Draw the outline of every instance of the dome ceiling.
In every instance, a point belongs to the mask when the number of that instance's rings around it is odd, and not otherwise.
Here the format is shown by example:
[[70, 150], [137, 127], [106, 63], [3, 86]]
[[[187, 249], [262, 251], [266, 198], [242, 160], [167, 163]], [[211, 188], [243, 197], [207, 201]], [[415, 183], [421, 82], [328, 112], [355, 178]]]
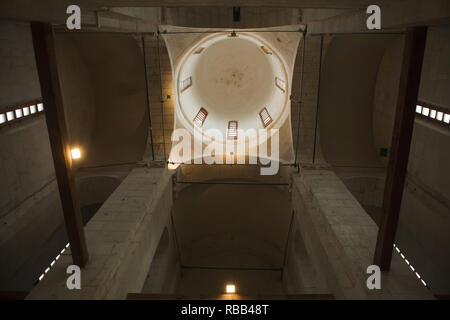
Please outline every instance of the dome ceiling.
[[[215, 129], [220, 130], [225, 138], [229, 121], [237, 121], [239, 129], [260, 129], [264, 128], [259, 114], [263, 108], [267, 109], [270, 115], [275, 121], [280, 116], [287, 101], [287, 90], [282, 90], [276, 86], [276, 77], [284, 82], [287, 77], [285, 68], [278, 56], [268, 45], [250, 34], [241, 33], [236, 37], [231, 37], [227, 32], [213, 35], [197, 44], [186, 55], [180, 67], [178, 81], [180, 89], [178, 93], [179, 102], [185, 119], [189, 124], [194, 119], [200, 108], [204, 108], [208, 114], [202, 126], [202, 130]], [[183, 90], [183, 82], [190, 78], [190, 86]]]
[[192, 88], [192, 94], [197, 98], [198, 105], [204, 106], [210, 110], [212, 115], [222, 116], [239, 120], [257, 114], [260, 110], [274, 94], [275, 88], [273, 84], [275, 73], [268, 56], [254, 43], [245, 39], [237, 38], [225, 38], [211, 45], [199, 55], [197, 62], [192, 74], [197, 83]]
[[[299, 41], [302, 35], [300, 25], [284, 26], [254, 30], [237, 30], [189, 28], [164, 25], [158, 27], [168, 50], [172, 69], [175, 93], [174, 106], [174, 128], [183, 130], [174, 131], [172, 147], [169, 157], [170, 164], [188, 163], [195, 159], [196, 163], [201, 163], [204, 156], [214, 154], [213, 161], [230, 161], [236, 163], [245, 159], [246, 163], [256, 159], [273, 159], [278, 162], [288, 163], [293, 160], [292, 132], [290, 114], [290, 98], [293, 70]], [[210, 144], [213, 136], [216, 143]]]

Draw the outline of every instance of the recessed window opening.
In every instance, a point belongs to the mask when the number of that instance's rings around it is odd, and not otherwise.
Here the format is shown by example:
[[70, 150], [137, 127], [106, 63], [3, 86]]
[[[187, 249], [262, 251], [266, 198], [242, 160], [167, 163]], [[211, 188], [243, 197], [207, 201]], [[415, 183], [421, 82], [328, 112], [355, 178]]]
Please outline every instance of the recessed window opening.
[[7, 120], [10, 121], [14, 120], [14, 113], [13, 111], [9, 111], [8, 113], [7, 111]]
[[23, 115], [26, 116], [30, 115], [30, 111], [29, 107], [25, 107], [21, 110], [23, 110]]
[[9, 107], [4, 110], [0, 112], [0, 123], [2, 126], [24, 120], [24, 118], [30, 117], [31, 115], [36, 114], [43, 111], [44, 107], [43, 103], [38, 103], [36, 106], [36, 102], [31, 102], [35, 104], [28, 103], [17, 105], [13, 107]]
[[233, 7], [233, 22], [240, 22], [241, 19], [240, 14], [240, 7]]
[[192, 77], [188, 77], [188, 78], [182, 81], [181, 84], [181, 92], [183, 92], [187, 89], [192, 86]]
[[286, 88], [285, 81], [277, 77], [275, 77], [275, 84], [281, 91], [285, 92], [286, 90]]
[[16, 118], [21, 118], [23, 116], [22, 109], [16, 109], [15, 112]]
[[425, 287], [427, 287], [427, 283], [423, 280], [421, 276], [415, 269], [410, 262], [400, 250], [396, 244], [393, 244], [393, 246], [397, 252], [404, 261], [410, 268], [415, 274], [416, 276], [421, 282]]
[[193, 121], [194, 121], [194, 124], [198, 127], [202, 127], [203, 124], [208, 114], [208, 112], [203, 108], [201, 108], [195, 117]]
[[435, 119], [436, 117], [436, 110], [431, 110], [430, 114], [430, 118]]
[[448, 124], [449, 124], [450, 120], [450, 114], [445, 114], [444, 119], [443, 121]]
[[66, 248], [68, 248], [70, 244], [68, 242], [66, 245], [56, 257], [50, 264], [50, 266], [45, 269], [43, 273], [39, 276], [38, 281], [41, 281], [44, 277], [51, 269], [55, 264], [58, 259], [60, 258], [61, 254], [63, 254], [65, 252]]
[[450, 120], [450, 113], [446, 110], [436, 106], [429, 105], [425, 106], [424, 103], [419, 104], [421, 105], [417, 104], [415, 109], [416, 113], [420, 118], [425, 119], [431, 122], [437, 123], [444, 126], [449, 127], [445, 124], [449, 124]]
[[394, 242], [394, 247], [397, 252], [400, 256], [405, 262], [420, 281], [426, 288], [427, 284], [422, 278], [422, 277], [416, 270], [405, 256], [395, 244]]
[[230, 140], [236, 140], [238, 136], [238, 122], [236, 121], [229, 121], [228, 124], [227, 139]]
[[260, 112], [259, 114], [263, 125], [264, 127], [265, 128], [271, 124], [273, 120], [268, 112], [268, 110], [264, 107]]

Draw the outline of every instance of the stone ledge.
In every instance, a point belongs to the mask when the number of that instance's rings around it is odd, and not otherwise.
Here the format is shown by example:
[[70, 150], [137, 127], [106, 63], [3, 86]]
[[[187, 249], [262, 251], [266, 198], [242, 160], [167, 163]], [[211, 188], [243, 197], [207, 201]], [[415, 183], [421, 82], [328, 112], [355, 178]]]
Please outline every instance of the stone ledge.
[[55, 265], [39, 284], [32, 290], [26, 299], [124, 299], [129, 292], [139, 292], [144, 282], [160, 237], [169, 218], [172, 205], [172, 174], [165, 169], [157, 168], [138, 168], [131, 171], [121, 184], [113, 193], [86, 226], [85, 231], [90, 258], [86, 267], [81, 270], [81, 290], [68, 290], [66, 286], [67, 275], [66, 268], [73, 263], [70, 255], [62, 255]]
[[305, 238], [305, 244], [309, 244], [308, 252], [315, 257], [316, 268], [325, 274], [330, 288], [338, 299], [367, 299], [395, 299], [399, 298], [416, 299], [432, 299], [432, 294], [422, 285], [404, 262], [394, 253], [391, 271], [387, 273], [382, 273], [381, 290], [367, 290], [366, 285], [367, 276], [366, 271], [367, 266], [372, 265], [372, 261], [378, 232], [378, 228], [340, 179], [330, 170], [302, 170], [301, 175], [294, 177], [293, 205], [297, 212], [298, 222]]

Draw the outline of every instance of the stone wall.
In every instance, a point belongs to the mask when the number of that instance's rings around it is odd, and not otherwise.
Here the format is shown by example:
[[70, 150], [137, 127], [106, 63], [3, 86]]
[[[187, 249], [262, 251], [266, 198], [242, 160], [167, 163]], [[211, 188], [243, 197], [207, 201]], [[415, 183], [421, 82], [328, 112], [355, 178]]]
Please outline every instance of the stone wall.
[[[416, 117], [412, 138], [406, 182], [403, 196], [396, 241], [398, 245], [435, 294], [448, 294], [450, 290], [450, 279], [448, 273], [450, 258], [449, 238], [450, 178], [448, 145], [450, 136], [449, 130]], [[396, 105], [404, 38], [400, 36], [394, 38], [386, 48], [378, 72], [373, 103], [373, 119], [374, 141], [376, 149], [383, 147], [390, 148]], [[442, 88], [448, 88], [449, 76], [450, 48], [448, 44], [450, 30], [448, 26], [429, 27], [428, 31], [419, 94], [419, 101], [423, 101], [449, 109], [450, 94]], [[371, 204], [376, 211], [381, 211], [383, 190], [379, 186], [373, 188], [373, 176], [383, 179], [385, 175], [384, 169], [372, 169], [367, 168], [364, 174], [358, 173], [361, 169], [353, 168], [353, 175], [359, 175], [359, 191], [350, 186], [355, 195], [365, 206], [369, 203], [357, 194], [364, 190], [366, 200], [371, 199]], [[347, 181], [348, 172], [344, 174], [340, 168], [338, 175]], [[384, 167], [387, 163], [389, 157], [380, 157]]]
[[450, 276], [448, 272], [450, 268], [450, 165], [450, 154], [447, 149], [450, 144], [450, 131], [446, 129], [441, 129], [422, 120], [416, 120], [414, 128], [405, 187], [403, 195], [396, 241], [405, 254], [411, 261], [435, 294], [448, 294], [450, 290]]
[[301, 174], [293, 179], [293, 204], [296, 215], [296, 221], [300, 227], [307, 251], [317, 269], [325, 277], [327, 285], [337, 299], [427, 299], [432, 298], [431, 292], [423, 286], [406, 264], [397, 254], [393, 255], [392, 267], [390, 271], [381, 275], [381, 290], [367, 290], [366, 281], [369, 276], [366, 272], [367, 267], [373, 264], [373, 259], [378, 229], [376, 225], [349, 191], [344, 184], [332, 171], [324, 170], [302, 170]]
[[301, 17], [301, 10], [297, 8], [286, 8], [244, 7], [240, 7], [240, 21], [233, 21], [233, 11], [232, 7], [179, 7], [177, 8], [162, 8], [161, 24], [165, 24], [189, 27], [200, 27], [223, 28], [229, 27], [240, 28], [256, 28], [276, 26], [292, 24], [299, 24]]
[[85, 231], [89, 254], [89, 261], [87, 265], [81, 272], [81, 290], [68, 290], [66, 284], [67, 275], [66, 268], [73, 263], [69, 251], [62, 255], [51, 270], [31, 292], [27, 299], [124, 299], [128, 293], [141, 291], [143, 285], [164, 228], [168, 224], [172, 205], [172, 183], [171, 174], [164, 169], [152, 168], [139, 168], [133, 170], [122, 183], [113, 193], [87, 225]]
[[[40, 116], [14, 123], [8, 126], [3, 126], [0, 131], [0, 258], [2, 262], [0, 268], [0, 291], [28, 291], [49, 262], [48, 258], [60, 250], [55, 239], [65, 238], [65, 233], [58, 234], [57, 230], [63, 225], [63, 218], [53, 164], [45, 117]], [[33, 46], [29, 24], [0, 21], [0, 85], [2, 89], [0, 95], [0, 111], [4, 108], [38, 99], [41, 97], [40, 87], [35, 62]]]
[[175, 293], [179, 284], [181, 268], [180, 267], [178, 247], [173, 223], [171, 222], [164, 230], [163, 234], [161, 236], [144, 284], [141, 293], [162, 294], [171, 294]]
[[447, 22], [447, 25], [429, 27], [427, 35], [427, 39], [419, 92], [419, 100], [440, 106], [447, 109], [450, 109], [450, 96], [449, 92], [450, 82], [450, 26]]
[[321, 79], [319, 109], [319, 125], [322, 149], [326, 161], [335, 166], [352, 166], [356, 167], [381, 166], [378, 156], [379, 150], [375, 150], [372, 127], [374, 90], [380, 63], [386, 47], [392, 39], [393, 35], [337, 35], [331, 40], [324, 57]]
[[69, 134], [72, 144], [77, 144], [83, 153], [82, 158], [75, 163], [79, 167], [102, 166], [136, 162], [141, 159], [144, 152], [148, 129], [148, 120], [145, 96], [144, 66], [141, 52], [136, 42], [132, 36], [117, 34], [89, 34], [57, 34], [56, 39], [56, 49], [62, 91]]

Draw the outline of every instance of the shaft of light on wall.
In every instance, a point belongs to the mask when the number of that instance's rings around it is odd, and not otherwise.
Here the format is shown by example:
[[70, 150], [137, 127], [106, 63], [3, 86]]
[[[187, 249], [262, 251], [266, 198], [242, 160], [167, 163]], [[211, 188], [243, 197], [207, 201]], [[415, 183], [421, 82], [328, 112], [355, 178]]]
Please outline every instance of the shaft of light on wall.
[[168, 165], [168, 169], [171, 170], [176, 170], [179, 166], [181, 164], [177, 163], [169, 163]]

